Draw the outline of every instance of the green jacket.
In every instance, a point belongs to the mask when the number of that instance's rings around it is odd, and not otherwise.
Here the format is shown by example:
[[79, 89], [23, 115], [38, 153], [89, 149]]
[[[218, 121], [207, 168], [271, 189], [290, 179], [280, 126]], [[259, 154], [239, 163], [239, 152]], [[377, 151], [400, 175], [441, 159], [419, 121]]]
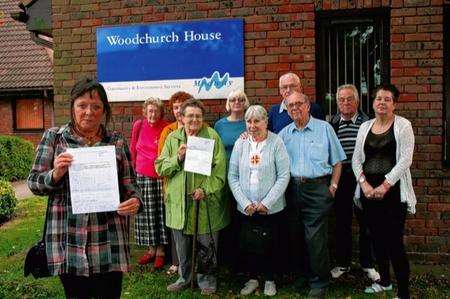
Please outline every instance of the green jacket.
[[212, 231], [216, 232], [228, 225], [229, 221], [229, 201], [226, 197], [222, 196], [222, 190], [226, 181], [226, 152], [219, 136], [215, 130], [205, 125], [200, 130], [197, 136], [216, 140], [215, 141], [211, 175], [207, 176], [183, 171], [183, 162], [179, 163], [177, 156], [178, 147], [182, 144], [186, 144], [187, 140], [184, 128], [181, 128], [174, 131], [167, 137], [162, 151], [155, 163], [157, 173], [161, 176], [167, 177], [168, 183], [166, 190], [166, 225], [171, 228], [179, 230], [184, 230], [184, 234], [193, 234], [194, 228], [194, 203], [191, 196], [185, 194], [192, 194], [193, 190], [201, 188], [206, 192], [206, 199], [200, 201], [199, 210], [199, 220], [198, 233], [201, 234], [209, 233], [208, 221], [205, 201], [208, 201], [208, 205]]

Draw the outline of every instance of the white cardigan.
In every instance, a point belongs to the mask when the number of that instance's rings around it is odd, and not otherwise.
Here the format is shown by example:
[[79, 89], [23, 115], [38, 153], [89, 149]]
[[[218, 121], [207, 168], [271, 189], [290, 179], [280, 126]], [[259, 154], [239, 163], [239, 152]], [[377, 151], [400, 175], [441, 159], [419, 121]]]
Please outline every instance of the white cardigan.
[[[401, 202], [406, 202], [408, 207], [408, 212], [414, 215], [415, 211], [416, 199], [412, 183], [410, 168], [412, 163], [414, 148], [414, 133], [410, 121], [400, 116], [395, 115], [394, 122], [394, 134], [396, 142], [396, 164], [390, 172], [385, 175], [387, 182], [392, 186], [400, 179], [400, 196]], [[364, 146], [368, 133], [375, 121], [374, 118], [363, 123], [360, 127], [358, 133], [352, 160], [352, 168], [356, 178], [358, 179], [361, 175], [363, 171], [362, 165], [365, 161]], [[359, 200], [361, 191], [359, 184], [357, 184], [354, 200], [356, 205], [361, 207], [361, 204]]]

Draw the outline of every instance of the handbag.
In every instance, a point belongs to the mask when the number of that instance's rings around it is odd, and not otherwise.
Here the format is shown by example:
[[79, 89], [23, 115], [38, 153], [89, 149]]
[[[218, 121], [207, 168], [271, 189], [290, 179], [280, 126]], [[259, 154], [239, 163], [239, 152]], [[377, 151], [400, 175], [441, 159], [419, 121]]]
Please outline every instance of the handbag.
[[210, 238], [208, 246], [204, 245], [197, 240], [197, 272], [203, 274], [211, 275], [215, 273], [217, 269], [216, 255], [217, 255], [211, 226], [210, 219], [208, 204], [208, 200], [205, 200], [207, 216], [208, 220]]
[[273, 239], [273, 233], [272, 229], [268, 223], [264, 221], [251, 221], [247, 220], [242, 222], [239, 238], [240, 250], [243, 254], [254, 255], [264, 255], [267, 251], [272, 245]]
[[45, 240], [45, 235], [47, 226], [47, 222], [49, 207], [50, 203], [48, 202], [45, 219], [42, 239], [35, 244], [35, 245], [30, 248], [26, 256], [24, 264], [24, 276], [26, 277], [31, 273], [35, 279], [49, 277], [51, 276], [48, 267], [46, 251]]

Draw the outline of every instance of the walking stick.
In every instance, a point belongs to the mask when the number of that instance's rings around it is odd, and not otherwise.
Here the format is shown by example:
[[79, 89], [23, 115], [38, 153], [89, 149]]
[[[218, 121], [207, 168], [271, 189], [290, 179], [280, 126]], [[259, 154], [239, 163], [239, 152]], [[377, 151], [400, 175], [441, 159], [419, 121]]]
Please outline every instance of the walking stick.
[[191, 271], [192, 275], [191, 278], [191, 289], [194, 289], [194, 281], [196, 276], [197, 268], [196, 266], [197, 262], [197, 243], [199, 215], [199, 202], [198, 200], [194, 200], [194, 232], [192, 244], [192, 260]]

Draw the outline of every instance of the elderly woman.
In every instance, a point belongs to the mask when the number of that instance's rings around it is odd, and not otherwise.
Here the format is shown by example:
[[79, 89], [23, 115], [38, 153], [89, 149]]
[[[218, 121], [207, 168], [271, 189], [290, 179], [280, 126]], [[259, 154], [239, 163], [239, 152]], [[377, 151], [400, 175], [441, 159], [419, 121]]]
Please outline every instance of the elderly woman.
[[[171, 96], [169, 100], [169, 107], [171, 108], [175, 121], [164, 128], [161, 133], [158, 145], [158, 156], [160, 155], [164, 146], [167, 136], [173, 131], [183, 127], [180, 110], [182, 103], [189, 99], [193, 99], [193, 96], [183, 91], [178, 91]], [[174, 243], [173, 234], [171, 234], [171, 252], [172, 264], [167, 271], [167, 274], [172, 275], [178, 273], [178, 264], [179, 264]], [[164, 190], [166, 187], [167, 183], [168, 182], [164, 181]]]
[[412, 184], [410, 170], [414, 149], [414, 136], [411, 124], [407, 119], [394, 114], [395, 106], [399, 96], [399, 90], [394, 85], [383, 85], [376, 89], [373, 104], [375, 118], [362, 124], [359, 130], [352, 161], [352, 167], [359, 184], [356, 191], [355, 198], [359, 199], [363, 209], [373, 240], [375, 254], [381, 278], [365, 290], [366, 293], [376, 293], [392, 289], [390, 273], [390, 261], [392, 264], [397, 281], [399, 298], [409, 298], [409, 265], [404, 246], [403, 240], [406, 212], [415, 213], [416, 200]]
[[[156, 169], [159, 175], [167, 177], [168, 181], [166, 192], [166, 225], [172, 229], [179, 261], [179, 277], [177, 281], [167, 287], [168, 291], [177, 292], [187, 287], [191, 279], [193, 279], [191, 270], [192, 262], [191, 250], [195, 223], [194, 215], [194, 200], [199, 201], [198, 227], [198, 241], [206, 247], [210, 246], [212, 240], [217, 250], [218, 232], [229, 223], [229, 215], [225, 208], [226, 200], [220, 196], [225, 182], [226, 171], [225, 150], [219, 136], [214, 130], [202, 122], [205, 110], [203, 105], [200, 101], [192, 99], [183, 103], [181, 107], [181, 114], [184, 127], [176, 130], [168, 136], [161, 154], [156, 161]], [[184, 171], [184, 163], [187, 146], [187, 140], [191, 135], [214, 140], [214, 145], [211, 172], [210, 176]], [[210, 294], [215, 293], [217, 286], [216, 275], [199, 273], [196, 278], [202, 294]]]
[[[249, 105], [249, 101], [245, 93], [241, 90], [233, 90], [228, 96], [226, 103], [225, 108], [229, 115], [220, 119], [215, 123], [214, 128], [219, 135], [225, 147], [227, 158], [227, 165], [228, 163], [235, 143], [241, 134], [246, 131], [246, 126], [244, 118], [244, 114]], [[221, 255], [218, 260], [232, 266], [233, 270], [237, 268], [237, 258], [240, 253], [236, 250], [237, 242], [237, 233], [239, 229], [239, 213], [236, 209], [236, 203], [227, 185], [226, 185], [223, 191], [223, 196], [229, 199], [230, 219], [230, 225], [220, 234], [219, 244], [221, 249]]]
[[154, 259], [154, 269], [161, 269], [164, 265], [164, 246], [168, 244], [168, 234], [166, 230], [164, 217], [163, 184], [162, 180], [155, 171], [154, 163], [158, 155], [158, 141], [162, 130], [168, 124], [162, 119], [164, 108], [163, 103], [160, 99], [154, 98], [148, 98], [143, 105], [143, 113], [145, 118], [136, 121], [133, 125], [131, 143], [131, 154], [137, 177], [137, 183], [141, 190], [143, 206], [143, 212], [136, 216], [135, 221], [135, 240], [138, 245], [147, 246], [148, 250], [144, 255], [139, 258], [138, 262], [141, 266], [147, 264]]
[[[61, 127], [47, 130], [37, 148], [36, 158], [28, 179], [28, 185], [35, 195], [47, 195], [49, 200], [45, 237], [46, 251], [49, 270], [51, 275], [59, 275], [67, 298], [119, 298], [121, 294], [123, 272], [127, 272], [130, 267], [130, 259], [128, 233], [129, 216], [136, 214], [141, 205], [140, 196], [135, 181], [135, 177], [126, 140], [121, 134], [105, 129], [112, 113], [103, 86], [96, 81], [89, 78], [83, 78], [74, 85], [70, 95], [71, 122]], [[120, 197], [120, 203], [117, 211], [85, 214], [72, 214], [68, 169], [74, 157], [66, 152], [67, 148], [115, 145]], [[105, 125], [101, 124], [105, 119]]]
[[214, 128], [220, 136], [225, 148], [227, 155], [227, 159], [229, 162], [234, 145], [236, 141], [239, 137], [246, 129], [246, 125], [244, 120], [244, 116], [245, 110], [250, 106], [249, 101], [246, 95], [243, 91], [239, 90], [233, 90], [229, 95], [227, 99], [225, 107], [226, 111], [230, 113], [229, 115], [220, 119], [215, 123]]
[[[238, 209], [242, 215], [242, 223], [240, 236], [242, 256], [250, 275], [250, 279], [241, 291], [241, 295], [250, 295], [259, 285], [258, 274], [263, 274], [265, 282], [264, 295], [273, 296], [277, 293], [274, 281], [275, 264], [278, 259], [276, 247], [278, 242], [278, 233], [280, 221], [280, 212], [285, 208], [285, 200], [284, 193], [289, 182], [290, 175], [288, 154], [281, 138], [267, 129], [268, 121], [266, 110], [261, 106], [255, 105], [249, 107], [245, 114], [245, 119], [249, 138], [237, 140], [231, 156], [228, 177], [230, 188], [237, 202]], [[256, 245], [248, 241], [256, 238]]]

